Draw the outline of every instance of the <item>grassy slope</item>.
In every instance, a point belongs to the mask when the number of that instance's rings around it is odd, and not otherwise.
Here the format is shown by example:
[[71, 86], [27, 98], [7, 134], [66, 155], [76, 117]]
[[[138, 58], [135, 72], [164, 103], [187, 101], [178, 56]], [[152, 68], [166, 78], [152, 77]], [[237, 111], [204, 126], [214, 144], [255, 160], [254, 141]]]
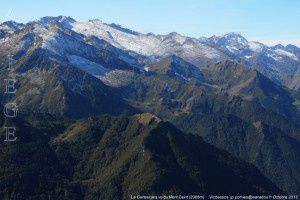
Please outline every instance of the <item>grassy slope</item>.
[[17, 199], [22, 196], [22, 199], [44, 199], [49, 197], [57, 199], [125, 199], [131, 194], [215, 194], [283, 194], [253, 166], [230, 156], [227, 152], [221, 151], [206, 143], [199, 136], [185, 135], [169, 123], [163, 122], [149, 114], [130, 117], [118, 117], [104, 116], [61, 124], [61, 130], [53, 129], [58, 121], [44, 116], [45, 123], [31, 119], [36, 129], [23, 121], [16, 121], [20, 131], [18, 133], [19, 141], [9, 145], [1, 144], [0, 195], [1, 199]]

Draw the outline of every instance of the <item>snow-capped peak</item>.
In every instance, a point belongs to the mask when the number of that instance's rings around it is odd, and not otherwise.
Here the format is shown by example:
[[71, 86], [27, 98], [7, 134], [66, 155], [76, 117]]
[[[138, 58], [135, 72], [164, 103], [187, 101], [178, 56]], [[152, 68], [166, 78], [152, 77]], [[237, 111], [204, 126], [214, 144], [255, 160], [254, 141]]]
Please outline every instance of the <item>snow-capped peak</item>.
[[39, 25], [48, 25], [48, 24], [57, 22], [61, 24], [65, 27], [70, 29], [71, 27], [72, 29], [72, 24], [76, 22], [76, 20], [70, 17], [62, 16], [55, 17], [51, 17], [47, 16], [48, 17], [44, 17], [34, 22], [41, 24]]
[[206, 45], [198, 41], [192, 42], [186, 42], [196, 40], [198, 39], [186, 37], [174, 32], [166, 35], [145, 34], [136, 32], [122, 27], [118, 25], [112, 24], [106, 24], [99, 20], [91, 20], [87, 22], [78, 22], [73, 24], [73, 30], [84, 35], [89, 36], [95, 36], [106, 41], [116, 47], [127, 51], [134, 52], [141, 55], [151, 57], [163, 57], [178, 53], [184, 58], [190, 60], [194, 60], [196, 63], [195, 57], [205, 57], [211, 59], [219, 59], [224, 56], [221, 52]]
[[229, 33], [228, 33], [223, 36], [225, 38], [229, 40], [232, 40], [237, 41], [241, 43], [243, 42], [247, 42], [247, 41], [241, 34], [233, 32]]
[[212, 46], [218, 48], [224, 49], [232, 54], [239, 54], [245, 50], [249, 49], [249, 42], [241, 35], [237, 33], [228, 33], [222, 36], [215, 36], [215, 35], [205, 40], [204, 43], [207, 43]]
[[151, 55], [152, 50], [160, 41], [154, 36], [149, 36], [142, 34], [132, 34], [125, 31], [119, 27], [117, 29], [115, 25], [111, 26], [108, 24], [106, 24], [99, 20], [91, 20], [87, 22], [78, 22], [73, 24], [73, 30], [77, 32], [81, 33], [87, 36], [95, 36], [102, 39], [119, 48], [136, 52], [143, 55]]
[[239, 34], [235, 33], [227, 33], [229, 34], [225, 34], [222, 38], [224, 38], [228, 43], [229, 44], [234, 46], [238, 48], [244, 47], [248, 46], [248, 42], [244, 37]]
[[182, 44], [187, 40], [187, 37], [183, 36], [176, 32], [172, 32], [170, 33], [165, 36], [162, 37], [165, 39], [170, 39], [179, 43]]

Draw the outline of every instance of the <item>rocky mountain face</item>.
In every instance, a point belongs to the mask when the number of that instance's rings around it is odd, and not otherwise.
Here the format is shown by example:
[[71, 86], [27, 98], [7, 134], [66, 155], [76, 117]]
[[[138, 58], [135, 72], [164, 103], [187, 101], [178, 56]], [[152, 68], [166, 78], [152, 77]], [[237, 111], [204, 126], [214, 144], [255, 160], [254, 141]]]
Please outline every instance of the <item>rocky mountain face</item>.
[[[49, 195], [55, 194], [58, 199], [63, 199], [63, 195], [67, 195], [69, 199], [92, 199], [92, 195], [100, 196], [104, 199], [123, 197], [142, 185], [140, 192], [149, 193], [153, 190], [157, 193], [171, 192], [234, 193], [221, 179], [227, 179], [224, 174], [229, 176], [242, 193], [266, 193], [277, 190], [251, 166], [233, 172], [227, 169], [243, 168], [245, 163], [229, 156], [224, 150], [237, 157], [254, 165], [281, 190], [293, 194], [298, 193], [300, 189], [299, 165], [300, 137], [299, 48], [293, 45], [269, 47], [260, 43], [248, 41], [239, 34], [231, 33], [221, 37], [215, 36], [208, 38], [193, 38], [174, 33], [166, 35], [143, 34], [127, 29], [115, 24], [106, 24], [99, 20], [91, 20], [87, 22], [77, 22], [70, 17], [47, 17], [25, 24], [7, 22], [0, 25], [0, 77], [4, 79], [10, 76], [17, 79], [15, 96], [1, 95], [1, 104], [14, 100], [19, 106], [20, 113], [26, 116], [32, 112], [36, 115], [54, 115], [60, 119], [52, 124], [52, 118], [38, 119], [25, 118], [31, 125], [26, 125], [25, 132], [30, 132], [38, 143], [36, 149], [41, 148], [43, 155], [37, 155], [36, 160], [46, 156], [51, 160], [42, 159], [44, 163], [51, 163], [51, 177], [47, 177], [44, 172], [50, 169], [45, 166], [40, 175], [35, 174], [34, 184], [43, 179], [49, 184]], [[10, 199], [8, 195], [23, 194], [28, 189], [23, 186], [30, 181], [29, 175], [39, 166], [30, 164], [24, 171], [25, 182], [17, 187], [10, 186], [13, 193], [5, 191], [3, 198]], [[130, 115], [143, 112], [152, 113], [164, 121], [172, 122], [176, 127], [145, 114], [132, 117], [105, 117], [86, 119], [99, 114], [120, 115]], [[7, 54], [13, 55], [14, 74], [7, 70]], [[143, 183], [131, 181], [142, 174], [148, 176]], [[39, 187], [38, 191], [31, 191], [37, 196], [47, 189]], [[31, 144], [23, 144], [29, 152], [33, 152]], [[168, 159], [174, 168], [169, 168], [163, 160]], [[142, 163], [143, 155], [147, 158], [148, 168]], [[72, 119], [86, 118], [77, 122], [69, 121], [65, 118]], [[0, 90], [3, 95], [6, 87], [1, 84]], [[209, 164], [202, 165], [204, 158], [209, 160]], [[53, 183], [53, 177], [58, 177], [58, 184]], [[176, 185], [179, 179], [187, 183]], [[145, 146], [144, 155], [138, 151]], [[182, 132], [191, 133], [198, 136], [186, 135]], [[39, 136], [42, 132], [47, 132], [46, 136]], [[249, 180], [249, 177], [259, 177], [255, 180]], [[211, 187], [218, 182], [220, 187]], [[216, 175], [218, 170], [225, 173]], [[104, 196], [113, 193], [117, 196]], [[186, 184], [191, 185], [190, 189], [186, 188]], [[172, 178], [172, 174], [181, 175]], [[221, 160], [215, 158], [216, 153]], [[156, 144], [163, 144], [164, 148]], [[201, 154], [202, 150], [208, 154]], [[212, 167], [213, 171], [206, 171]], [[207, 177], [202, 174], [208, 173]]]
[[[42, 22], [33, 22], [27, 25], [21, 30], [6, 39], [1, 40], [0, 50], [1, 54], [0, 61], [2, 70], [1, 75], [3, 79], [9, 75], [7, 68], [7, 51], [13, 56], [14, 61], [13, 66], [20, 86], [12, 100], [18, 103], [22, 110], [33, 110], [37, 112], [46, 112], [58, 115], [63, 115], [67, 117], [76, 118], [104, 113], [116, 114], [127, 113], [134, 113], [134, 109], [132, 108], [116, 95], [112, 93], [111, 89], [98, 79], [97, 76], [102, 76], [111, 70], [124, 69], [132, 69], [131, 65], [119, 58], [114, 56], [114, 54], [105, 48], [97, 48], [85, 42], [82, 36], [65, 28], [57, 21], [47, 24], [44, 19]], [[1, 90], [4, 94], [5, 89], [3, 84]], [[3, 98], [2, 103], [8, 100]], [[102, 67], [103, 65], [107, 68]]]
[[174, 56], [167, 57], [163, 59], [162, 59], [158, 62], [151, 64], [144, 68], [149, 72], [153, 72], [159, 74], [167, 75], [169, 76], [178, 78], [187, 81], [194, 79], [200, 82], [203, 81], [204, 78], [202, 73], [198, 68], [179, 57], [172, 55]]
[[[162, 118], [172, 122], [184, 131], [200, 135], [208, 142], [215, 145], [219, 148], [224, 149], [254, 164], [261, 170], [268, 174], [269, 178], [286, 190], [299, 191], [299, 180], [298, 175], [299, 161], [296, 155], [299, 153], [299, 135], [300, 131], [299, 126], [299, 112], [288, 99], [290, 95], [287, 91], [272, 82], [257, 71], [243, 67], [237, 64], [230, 62], [225, 62], [211, 66], [208, 71], [203, 70], [204, 77], [209, 80], [204, 84], [195, 80], [187, 81], [181, 78], [175, 77], [170, 74], [163, 74], [147, 73], [136, 75], [134, 84], [116, 90], [123, 95], [131, 105], [145, 112], [155, 113]], [[283, 163], [289, 163], [287, 167], [282, 168]], [[283, 181], [286, 177], [290, 177], [287, 182]], [[281, 153], [275, 153], [279, 148]], [[226, 81], [229, 76], [234, 76]], [[165, 70], [165, 64], [161, 66]], [[271, 156], [274, 159], [270, 162]], [[279, 111], [280, 107], [284, 110]], [[286, 145], [290, 148], [285, 149]], [[294, 183], [291, 185], [292, 178]], [[279, 171], [283, 172], [278, 174]]]
[[0, 39], [8, 37], [9, 35], [14, 33], [15, 32], [23, 28], [26, 25], [19, 23], [17, 23], [13, 21], [9, 21], [5, 22], [1, 24], [0, 25]]
[[254, 102], [258, 102], [264, 107], [291, 118], [295, 117], [295, 122], [300, 118], [299, 112], [295, 111], [293, 103], [295, 101], [293, 97], [289, 91], [273, 82], [265, 76], [256, 70], [247, 68], [243, 66], [230, 61], [226, 61], [215, 64], [211, 65], [206, 68], [202, 70], [206, 76], [210, 84], [213, 84], [218, 86], [219, 91], [230, 95], [242, 97], [245, 101], [246, 100]]
[[[226, 152], [219, 150], [203, 141], [200, 137], [183, 133], [167, 122], [162, 121], [151, 114], [141, 114], [128, 117], [112, 117], [107, 115], [73, 122], [66, 122], [50, 117], [35, 116], [39, 123], [27, 122], [21, 119], [16, 120], [16, 124], [20, 129], [18, 142], [10, 146], [6, 145], [1, 140], [0, 151], [5, 152], [0, 158], [1, 163], [0, 168], [1, 181], [0, 188], [0, 199], [49, 199], [128, 199], [132, 195], [189, 194], [201, 194], [205, 195], [214, 194], [251, 194], [260, 195], [277, 194], [285, 194], [280, 190], [269, 180], [262, 175], [253, 165], [237, 159]], [[56, 133], [53, 129], [53, 123], [56, 127], [61, 127]], [[5, 133], [1, 132], [1, 137]]]

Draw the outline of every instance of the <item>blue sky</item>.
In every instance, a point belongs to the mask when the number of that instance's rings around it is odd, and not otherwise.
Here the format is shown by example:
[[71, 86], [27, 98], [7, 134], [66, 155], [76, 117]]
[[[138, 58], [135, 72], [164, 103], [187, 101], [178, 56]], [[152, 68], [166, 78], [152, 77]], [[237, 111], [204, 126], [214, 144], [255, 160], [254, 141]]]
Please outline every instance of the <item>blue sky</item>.
[[293, 43], [300, 46], [300, 0], [197, 0], [96, 0], [84, 0], [82, 1], [74, 0], [0, 0], [0, 21], [14, 20], [20, 22], [25, 22], [34, 20], [44, 16], [56, 16], [61, 15], [70, 16], [79, 21], [84, 21], [97, 18], [108, 23], [117, 23], [134, 30], [145, 33], [150, 32], [158, 34], [165, 34], [174, 31], [186, 35], [195, 37], [216, 35], [220, 35], [230, 32], [236, 32], [240, 33], [250, 40], [257, 40], [269, 44], [284, 43], [282, 44]]

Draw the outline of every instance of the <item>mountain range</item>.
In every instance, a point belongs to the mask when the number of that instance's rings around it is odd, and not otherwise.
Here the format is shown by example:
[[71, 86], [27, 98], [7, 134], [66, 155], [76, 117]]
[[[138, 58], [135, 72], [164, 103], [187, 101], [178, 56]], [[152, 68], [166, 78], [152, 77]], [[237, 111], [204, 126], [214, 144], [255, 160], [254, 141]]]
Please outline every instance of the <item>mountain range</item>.
[[[165, 35], [156, 35], [151, 33], [145, 34], [140, 33], [127, 29], [115, 24], [107, 24], [99, 20], [91, 20], [87, 22], [76, 22], [73, 18], [60, 16], [61, 17], [45, 17], [37, 21], [31, 22], [25, 25], [14, 22], [6, 22], [0, 25], [0, 37], [3, 41], [8, 35], [27, 27], [31, 26], [31, 36], [35, 35], [39, 35], [43, 41], [41, 46], [55, 54], [61, 56], [70, 48], [74, 49], [76, 45], [80, 46], [80, 42], [85, 42], [97, 48], [108, 48], [113, 52], [118, 51], [118, 55], [121, 60], [137, 65], [140, 63], [150, 62], [171, 55], [176, 55], [188, 61], [198, 67], [202, 67], [207, 63], [215, 62], [230, 59], [240, 63], [250, 68], [254, 68], [274, 81], [292, 89], [299, 90], [299, 84], [298, 80], [300, 48], [293, 45], [278, 45], [270, 47], [258, 42], [249, 41], [239, 34], [235, 33], [230, 33], [223, 36], [218, 36], [194, 38], [181, 35], [175, 32]], [[69, 52], [70, 60], [76, 59]], [[69, 33], [63, 33], [62, 29], [68, 29]], [[73, 40], [68, 40], [68, 34], [71, 34]], [[123, 50], [123, 54], [118, 50]], [[141, 61], [136, 64], [136, 60]], [[28, 44], [27, 48], [32, 45]], [[90, 57], [88, 60], [93, 61]]]
[[[77, 22], [69, 17], [46, 17], [24, 24], [10, 21], [0, 24], [0, 77], [4, 79], [10, 76], [17, 79], [17, 91], [15, 95], [4, 95], [5, 86], [1, 85], [1, 105], [12, 100], [18, 104], [21, 115], [17, 122], [21, 129], [20, 141], [13, 145], [9, 151], [3, 147], [2, 152], [9, 152], [2, 157], [0, 195], [4, 199], [18, 199], [18, 195], [24, 195], [28, 198], [42, 199], [49, 195], [59, 199], [92, 199], [96, 196], [106, 199], [124, 199], [132, 193], [155, 194], [184, 193], [219, 194], [274, 194], [300, 194], [300, 48], [293, 45], [278, 45], [270, 47], [258, 42], [249, 41], [239, 34], [231, 33], [221, 36], [191, 38], [174, 32], [166, 35], [144, 34], [128, 29], [116, 24], [107, 24], [99, 20], [91, 20], [87, 22]], [[13, 55], [15, 73], [11, 74], [7, 68], [7, 54]], [[13, 185], [17, 178], [13, 171], [17, 167], [22, 181], [19, 185]], [[31, 164], [31, 153], [35, 159], [42, 161], [41, 165]], [[20, 149], [27, 150], [21, 161], [17, 155]], [[5, 175], [6, 166], [10, 166], [10, 177]], [[25, 163], [24, 168], [18, 168], [19, 163]], [[231, 189], [224, 180], [230, 180]], [[34, 189], [26, 187], [32, 183]], [[11, 156], [17, 158], [10, 161]]]

